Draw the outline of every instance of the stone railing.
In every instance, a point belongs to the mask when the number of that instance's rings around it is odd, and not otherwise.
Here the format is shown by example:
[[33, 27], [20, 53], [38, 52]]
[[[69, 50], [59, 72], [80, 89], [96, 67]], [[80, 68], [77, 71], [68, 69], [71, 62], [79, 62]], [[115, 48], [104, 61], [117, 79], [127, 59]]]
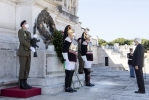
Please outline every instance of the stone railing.
[[129, 49], [132, 48], [134, 49], [135, 47], [132, 45], [120, 45], [117, 43], [115, 44], [113, 45], [115, 46], [105, 45], [107, 46], [102, 46], [103, 49], [109, 49], [113, 51], [114, 52], [122, 54], [121, 55], [126, 57], [128, 52], [129, 52]]

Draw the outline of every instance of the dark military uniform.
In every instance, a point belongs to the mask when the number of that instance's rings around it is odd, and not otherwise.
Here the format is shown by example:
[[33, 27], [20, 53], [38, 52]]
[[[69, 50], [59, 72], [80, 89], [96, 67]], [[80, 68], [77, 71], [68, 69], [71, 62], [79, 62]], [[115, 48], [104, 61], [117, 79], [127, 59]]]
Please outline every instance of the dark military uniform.
[[[86, 56], [87, 60], [87, 61], [91, 61], [92, 63], [93, 59], [93, 53], [91, 49], [92, 45], [92, 43], [88, 41], [83, 41], [82, 46], [81, 44], [82, 48], [82, 56]], [[85, 66], [85, 68], [91, 68], [91, 66]], [[91, 45], [91, 46], [90, 47], [90, 45]]]
[[66, 73], [65, 80], [65, 91], [68, 92], [76, 92], [76, 90], [74, 90], [71, 88], [72, 80], [75, 68], [75, 62], [77, 61], [76, 56], [76, 51], [72, 49], [73, 44], [74, 45], [72, 41], [69, 37], [66, 37], [66, 38], [63, 45], [63, 52], [62, 53], [65, 60], [68, 59], [68, 62], [65, 62], [65, 75]]
[[85, 78], [86, 86], [94, 86], [94, 85], [90, 83], [90, 77], [91, 69], [93, 58], [93, 54], [91, 50], [89, 50], [90, 46], [89, 48], [89, 44], [91, 44], [91, 42], [84, 41], [82, 44], [82, 56], [85, 56], [87, 61], [85, 61], [84, 66]]
[[82, 54], [82, 58], [84, 61], [84, 68], [85, 78], [86, 86], [93, 86], [95, 85], [90, 83], [90, 78], [91, 68], [93, 60], [93, 56], [92, 43], [89, 41], [88, 41], [90, 37], [88, 36], [89, 35], [84, 32], [82, 35], [82, 41], [81, 48]]
[[69, 37], [70, 36], [68, 35], [73, 36], [73, 32], [74, 34], [73, 30], [70, 29], [70, 25], [67, 25], [64, 31], [63, 45], [62, 52], [63, 57], [65, 61], [64, 65], [65, 63], [65, 92], [77, 92], [77, 91], [71, 88], [71, 85], [74, 72], [75, 68], [75, 64], [77, 60], [76, 55], [76, 47], [78, 46], [75, 46], [74, 40]]
[[26, 31], [25, 31], [22, 29], [21, 28], [18, 32], [18, 36], [20, 43], [19, 49], [18, 52], [19, 59], [20, 65], [19, 77], [20, 81], [22, 79], [27, 79], [29, 74], [30, 69], [31, 55], [30, 57], [31, 53], [31, 49], [30, 51], [31, 44], [30, 43], [31, 39], [31, 35], [30, 32]]

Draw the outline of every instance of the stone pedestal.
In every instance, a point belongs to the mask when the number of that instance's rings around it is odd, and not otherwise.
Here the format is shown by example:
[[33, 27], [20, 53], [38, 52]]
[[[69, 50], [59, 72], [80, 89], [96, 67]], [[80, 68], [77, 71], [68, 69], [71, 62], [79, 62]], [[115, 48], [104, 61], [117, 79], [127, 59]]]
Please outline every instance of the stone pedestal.
[[1, 92], [1, 96], [11, 97], [20, 98], [27, 98], [39, 95], [41, 95], [41, 89], [39, 88], [34, 88], [34, 87], [31, 89], [25, 90], [21, 89], [18, 87], [15, 87], [13, 88], [2, 89]]
[[[63, 65], [60, 60], [57, 56], [56, 52], [54, 50], [53, 52], [54, 46], [52, 45], [50, 45], [48, 50], [37, 50], [38, 57], [33, 57], [33, 52], [31, 55], [32, 57], [31, 68], [29, 76], [28, 83], [33, 86], [40, 87], [42, 90], [42, 94], [52, 94], [64, 91], [64, 87], [65, 71]], [[77, 78], [75, 73], [74, 72], [73, 82], [75, 87], [79, 87], [80, 86]], [[83, 86], [84, 84], [84, 75], [78, 75], [79, 78], [82, 84]], [[17, 73], [19, 73], [19, 65], [18, 63], [17, 70], [18, 68]]]

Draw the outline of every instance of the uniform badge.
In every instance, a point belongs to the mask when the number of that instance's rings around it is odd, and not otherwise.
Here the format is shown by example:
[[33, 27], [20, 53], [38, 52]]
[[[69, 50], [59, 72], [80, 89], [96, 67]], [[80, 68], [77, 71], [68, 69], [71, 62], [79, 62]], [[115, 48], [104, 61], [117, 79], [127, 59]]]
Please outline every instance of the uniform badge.
[[26, 37], [26, 33], [24, 33], [25, 38]]

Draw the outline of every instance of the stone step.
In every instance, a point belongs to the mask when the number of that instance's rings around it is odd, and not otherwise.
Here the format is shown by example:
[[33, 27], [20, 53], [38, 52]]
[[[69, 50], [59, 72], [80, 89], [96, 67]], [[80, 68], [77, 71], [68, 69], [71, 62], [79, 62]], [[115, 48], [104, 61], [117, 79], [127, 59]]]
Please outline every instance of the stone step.
[[18, 83], [18, 79], [16, 78], [7, 78], [3, 79], [5, 78], [0, 78], [0, 86], [5, 86], [9, 85], [16, 84]]
[[110, 69], [115, 70], [125, 70], [124, 67], [120, 66], [122, 65], [118, 65], [116, 66], [110, 67]]
[[7, 78], [3, 79], [5, 78], [0, 78], [0, 89], [8, 88], [11, 87], [18, 86], [18, 79], [16, 78]]
[[[32, 86], [37, 87], [38, 87], [42, 89], [42, 94], [52, 94], [59, 93], [64, 91], [64, 77], [55, 77], [53, 78], [49, 78], [49, 80], [42, 78], [36, 78], [32, 79], [34, 78], [29, 78], [28, 81], [30, 85], [33, 84], [35, 84]], [[14, 87], [18, 86], [18, 79], [16, 78], [10, 78], [6, 79], [0, 78], [0, 89], [2, 89]], [[79, 83], [77, 78], [76, 78], [74, 74], [72, 88], [74, 83], [74, 87], [76, 88], [81, 87], [80, 83]], [[84, 75], [83, 76], [82, 74], [78, 76], [82, 78], [80, 80], [82, 85], [84, 86], [85, 82], [84, 84]], [[60, 81], [61, 82], [56, 82], [56, 81]], [[45, 85], [44, 83], [45, 81]], [[50, 85], [49, 83], [50, 81]]]
[[[65, 77], [63, 75], [62, 77], [58, 77], [48, 78], [29, 78], [28, 81], [29, 84], [35, 86], [51, 86], [52, 85], [64, 83], [64, 81]], [[84, 74], [79, 75], [78, 73], [78, 76], [80, 80], [84, 80]], [[74, 73], [73, 80], [75, 81], [79, 80], [78, 79]]]
[[[64, 92], [64, 84], [56, 84], [58, 85], [44, 86], [37, 86], [42, 89], [42, 94], [45, 95], [56, 94], [57, 93]], [[75, 89], [76, 88], [81, 88], [81, 86], [80, 86], [78, 81], [73, 81]], [[84, 81], [81, 81], [81, 82], [84, 87], [85, 82], [84, 84]], [[72, 83], [72, 87], [73, 89], [73, 85]]]

